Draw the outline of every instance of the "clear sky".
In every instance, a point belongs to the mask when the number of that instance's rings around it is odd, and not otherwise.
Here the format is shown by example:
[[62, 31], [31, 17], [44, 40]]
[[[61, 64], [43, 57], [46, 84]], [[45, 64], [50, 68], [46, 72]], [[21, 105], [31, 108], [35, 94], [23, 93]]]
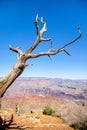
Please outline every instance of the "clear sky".
[[[57, 49], [61, 47], [65, 44], [69, 42], [78, 36], [78, 32], [77, 29], [78, 25], [80, 25], [82, 33], [82, 38], [72, 45], [67, 47], [66, 49], [71, 53], [71, 56], [66, 55], [64, 52], [62, 52], [55, 56], [52, 56], [51, 60], [47, 57], [42, 57], [35, 59], [28, 60], [27, 63], [30, 63], [34, 65], [31, 67], [27, 67], [21, 76], [26, 77], [46, 77], [76, 79], [87, 79], [87, 0], [0, 0], [0, 77], [5, 76], [10, 70], [15, 63], [17, 59], [16, 53], [13, 52], [9, 50], [8, 45], [10, 44], [14, 47], [18, 47], [19, 45], [24, 52], [35, 40], [36, 36], [36, 32], [34, 24], [34, 22], [37, 12], [41, 18], [42, 17], [43, 17], [47, 24], [47, 31], [44, 36], [45, 37], [51, 37], [53, 42], [53, 46], [56, 50]], [[36, 52], [48, 51], [48, 50], [50, 46], [50, 42], [46, 42], [46, 43], [42, 42], [35, 51]]]

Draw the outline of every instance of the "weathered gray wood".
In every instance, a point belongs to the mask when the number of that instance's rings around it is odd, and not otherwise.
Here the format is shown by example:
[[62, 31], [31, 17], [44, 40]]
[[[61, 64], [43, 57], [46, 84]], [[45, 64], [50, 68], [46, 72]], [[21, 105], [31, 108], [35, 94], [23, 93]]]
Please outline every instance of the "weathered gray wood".
[[[10, 46], [9, 45], [9, 49], [17, 53], [18, 57], [17, 61], [16, 62], [16, 63], [11, 70], [5, 77], [0, 80], [0, 97], [2, 97], [6, 91], [10, 86], [24, 70], [25, 68], [26, 67], [30, 65], [31, 66], [30, 64], [26, 64], [26, 61], [31, 58], [36, 58], [42, 56], [48, 56], [50, 57], [51, 55], [55, 55], [61, 52], [62, 51], [64, 51], [66, 54], [71, 55], [67, 52], [69, 51], [66, 51], [65, 47], [66, 47], [74, 43], [75, 42], [81, 37], [82, 33], [80, 32], [80, 28], [78, 28], [78, 31], [80, 35], [72, 41], [66, 44], [62, 47], [52, 52], [48, 50], [47, 52], [40, 52], [36, 54], [32, 54], [32, 52], [39, 44], [39, 43], [44, 41], [46, 42], [51, 40], [51, 38], [44, 38], [42, 37], [43, 35], [47, 30], [46, 25], [46, 21], [45, 23], [43, 19], [41, 16], [41, 20], [38, 16], [37, 14], [36, 19], [35, 23], [34, 21], [35, 24], [37, 35], [36, 39], [33, 45], [28, 48], [25, 52], [23, 52], [18, 48], [14, 48]], [[40, 30], [39, 23], [40, 22], [41, 22], [43, 26]]]

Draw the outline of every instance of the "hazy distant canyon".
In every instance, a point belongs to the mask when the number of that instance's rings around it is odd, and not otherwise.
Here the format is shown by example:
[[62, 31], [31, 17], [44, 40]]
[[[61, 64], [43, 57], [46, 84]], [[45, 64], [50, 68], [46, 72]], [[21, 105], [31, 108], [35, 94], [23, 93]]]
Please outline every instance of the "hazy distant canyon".
[[28, 93], [33, 94], [37, 94], [45, 96], [61, 97], [65, 97], [73, 99], [87, 99], [87, 80], [73, 80], [65, 79], [53, 78], [55, 79], [47, 78], [18, 78], [11, 86], [7, 91], [4, 97], [9, 98], [18, 97], [23, 95], [27, 93], [28, 95]]

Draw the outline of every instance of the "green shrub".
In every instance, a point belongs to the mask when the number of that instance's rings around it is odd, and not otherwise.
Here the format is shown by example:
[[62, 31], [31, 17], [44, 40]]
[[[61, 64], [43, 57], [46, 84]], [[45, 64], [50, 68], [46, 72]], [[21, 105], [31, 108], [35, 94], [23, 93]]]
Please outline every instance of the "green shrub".
[[52, 115], [56, 112], [51, 108], [52, 107], [46, 106], [43, 111], [43, 114], [48, 115]]

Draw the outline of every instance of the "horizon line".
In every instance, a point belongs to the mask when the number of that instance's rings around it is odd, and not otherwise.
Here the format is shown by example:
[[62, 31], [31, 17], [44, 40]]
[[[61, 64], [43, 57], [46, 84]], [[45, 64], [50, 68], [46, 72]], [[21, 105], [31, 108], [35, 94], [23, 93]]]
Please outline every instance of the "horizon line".
[[[50, 77], [40, 76], [42, 77], [36, 76], [19, 76], [16, 80], [20, 78], [38, 78], [51, 79], [58, 79], [71, 80], [87, 80], [86, 78], [70, 78], [58, 77]], [[0, 78], [0, 79], [5, 77], [3, 76], [1, 77]], [[15, 81], [14, 80], [14, 82], [15, 82]]]

